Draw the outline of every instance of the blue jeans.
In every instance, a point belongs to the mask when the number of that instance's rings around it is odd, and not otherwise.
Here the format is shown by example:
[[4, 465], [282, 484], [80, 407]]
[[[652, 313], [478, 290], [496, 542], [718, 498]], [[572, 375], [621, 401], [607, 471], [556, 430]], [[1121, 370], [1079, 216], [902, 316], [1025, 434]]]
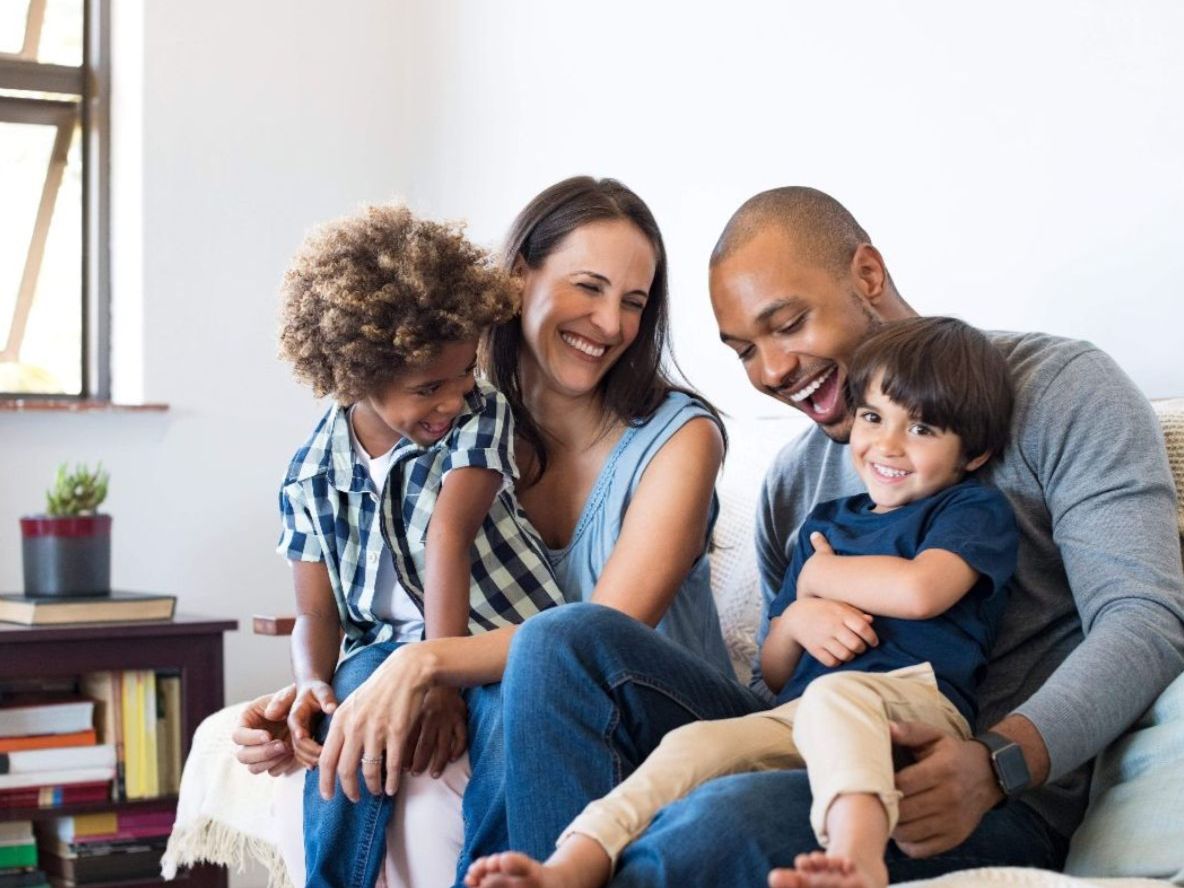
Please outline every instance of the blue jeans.
[[505, 743], [508, 750], [504, 793], [510, 846], [545, 860], [561, 831], [590, 801], [606, 794], [637, 767], [668, 731], [695, 720], [736, 717], [767, 708], [759, 697], [678, 644], [616, 610], [597, 605], [576, 603], [547, 611], [528, 620], [515, 635], [503, 681]]
[[[308, 771], [305, 779], [303, 820], [307, 886], [318, 888], [370, 888], [374, 883], [385, 854], [385, 831], [392, 809], [392, 798], [382, 793], [373, 796], [367, 789], [359, 767], [358, 776], [360, 799], [355, 804], [346, 797], [337, 780], [333, 799], [324, 802], [318, 791], [318, 773], [316, 769]], [[338, 702], [342, 701], [370, 676], [374, 671], [401, 643], [387, 642], [366, 647], [339, 665], [333, 677], [333, 688]], [[324, 743], [331, 720], [330, 716], [322, 718], [315, 734], [317, 741]]]
[[[358, 779], [361, 796], [357, 803], [350, 802], [337, 782], [333, 799], [327, 802], [319, 796], [317, 772], [311, 770], [306, 776], [304, 795], [304, 839], [307, 876], [306, 885], [312, 888], [372, 888], [385, 857], [386, 828], [392, 812], [392, 798], [384, 794], [370, 795], [359, 771]], [[501, 782], [504, 777], [500, 684], [466, 690], [465, 696], [469, 711], [469, 751], [473, 776], [465, 797], [466, 837], [471, 830], [483, 842], [504, 847], [507, 842], [504, 805], [500, 804]], [[341, 702], [366, 679], [401, 644], [396, 641], [369, 646], [341, 664], [333, 678], [334, 693]], [[332, 717], [323, 718], [315, 736], [323, 744]], [[491, 791], [498, 799], [498, 804], [486, 804], [482, 801]], [[484, 784], [478, 777], [479, 773], [490, 775]], [[471, 814], [470, 801], [479, 807]]]
[[[713, 780], [660, 812], [643, 836], [626, 848], [619, 861], [613, 888], [672, 885], [764, 885], [771, 867], [791, 866], [796, 855], [819, 848], [809, 822], [811, 795], [805, 770], [738, 774]], [[890, 842], [886, 855], [891, 882], [930, 878], [959, 870], [990, 866], [1030, 866], [1059, 870], [1064, 862], [1068, 841], [1054, 833], [1032, 809], [1020, 802], [1012, 802], [988, 813], [968, 841], [944, 854], [924, 859], [910, 859]]]
[[[732, 717], [767, 708], [759, 697], [677, 645], [618, 612], [598, 606], [573, 604], [532, 618], [516, 634], [504, 680], [506, 746], [514, 751], [507, 761], [505, 795], [510, 846], [542, 859], [549, 855], [560, 832], [588, 802], [603, 795], [636, 768], [669, 730], [695, 719]], [[764, 885], [770, 868], [791, 864], [797, 854], [818, 849], [808, 818], [811, 795], [804, 770], [735, 775], [713, 780], [661, 812], [642, 837], [626, 849], [620, 860], [613, 886]], [[940, 857], [912, 861], [891, 846], [887, 857], [892, 879], [916, 878], [984, 865], [1033, 865], [1059, 869], [1068, 844], [1024, 804], [1014, 803], [989, 813], [967, 843]]]
[[461, 886], [469, 865], [478, 857], [510, 847], [504, 801], [504, 790], [506, 775], [502, 710], [502, 683], [467, 689], [470, 778], [463, 797], [464, 844], [457, 866], [456, 885]]

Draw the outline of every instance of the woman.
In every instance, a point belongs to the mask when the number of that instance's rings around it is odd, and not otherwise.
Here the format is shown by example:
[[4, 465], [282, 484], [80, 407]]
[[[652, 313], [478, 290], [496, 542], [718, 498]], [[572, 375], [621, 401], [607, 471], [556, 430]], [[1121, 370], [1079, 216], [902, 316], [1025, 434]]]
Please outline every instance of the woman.
[[[661, 367], [668, 326], [667, 260], [660, 233], [649, 209], [634, 193], [615, 181], [577, 177], [558, 183], [537, 196], [519, 215], [508, 238], [505, 260], [524, 288], [521, 317], [491, 334], [484, 350], [485, 372], [512, 402], [519, 430], [520, 502], [545, 542], [566, 599], [606, 605], [649, 624], [726, 672], [730, 670], [709, 585], [706, 547], [717, 509], [712, 488], [725, 449], [722, 430], [714, 410], [675, 386]], [[501, 795], [504, 759], [515, 751], [501, 749], [500, 683], [514, 627], [469, 637], [435, 639], [398, 648], [335, 712], [320, 760], [321, 793], [332, 793], [336, 776], [349, 797], [357, 798], [360, 759], [398, 761], [429, 688], [440, 685], [469, 687], [471, 779], [465, 798], [466, 850], [459, 864], [462, 876], [470, 856], [497, 850], [508, 842]], [[275, 744], [260, 701], [248, 708], [236, 734], [240, 760], [256, 771], [280, 772], [290, 766], [286, 749]], [[279, 720], [291, 699], [280, 691], [266, 715]], [[364, 776], [370, 793], [382, 792], [381, 779], [370, 770]]]

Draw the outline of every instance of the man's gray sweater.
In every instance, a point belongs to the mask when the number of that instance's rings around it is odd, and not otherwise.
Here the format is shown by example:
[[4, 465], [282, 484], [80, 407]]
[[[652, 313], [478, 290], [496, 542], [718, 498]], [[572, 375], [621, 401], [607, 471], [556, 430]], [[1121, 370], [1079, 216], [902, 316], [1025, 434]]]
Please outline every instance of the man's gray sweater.
[[[1158, 423], [1148, 402], [1112, 359], [1091, 344], [1038, 334], [991, 333], [1012, 369], [1017, 395], [1010, 447], [985, 470], [984, 478], [1004, 492], [1014, 508], [1020, 532], [1017, 570], [1009, 587], [1009, 603], [979, 696], [981, 730], [1016, 712], [1036, 725], [1052, 761], [1049, 783], [1022, 796], [1059, 832], [1068, 837], [1080, 821], [1087, 801], [1091, 759], [1125, 730], [1184, 668], [1184, 582], [1176, 524], [1176, 496]], [[863, 491], [846, 449], [813, 428], [780, 452], [766, 479], [757, 515], [757, 548], [765, 607], [778, 591], [790, 563], [798, 527], [817, 503]], [[761, 624], [759, 641], [767, 634], [767, 618]]]

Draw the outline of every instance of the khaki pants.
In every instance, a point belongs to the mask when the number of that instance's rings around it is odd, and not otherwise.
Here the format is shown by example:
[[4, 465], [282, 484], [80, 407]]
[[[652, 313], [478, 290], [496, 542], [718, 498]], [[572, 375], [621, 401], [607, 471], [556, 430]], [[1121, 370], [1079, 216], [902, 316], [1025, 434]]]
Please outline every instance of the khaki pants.
[[824, 824], [831, 804], [841, 794], [862, 793], [877, 795], [886, 807], [890, 832], [897, 824], [899, 794], [895, 788], [889, 729], [889, 721], [919, 721], [964, 739], [971, 733], [965, 719], [939, 690], [930, 664], [924, 663], [887, 673], [834, 672], [812, 681], [801, 697], [773, 709], [733, 719], [690, 723], [669, 733], [644, 763], [609, 795], [588, 805], [559, 838], [558, 845], [574, 832], [597, 840], [615, 863], [624, 846], [642, 834], [658, 811], [713, 778], [736, 773], [807, 767], [813, 798], [810, 823], [823, 848], [829, 843]]

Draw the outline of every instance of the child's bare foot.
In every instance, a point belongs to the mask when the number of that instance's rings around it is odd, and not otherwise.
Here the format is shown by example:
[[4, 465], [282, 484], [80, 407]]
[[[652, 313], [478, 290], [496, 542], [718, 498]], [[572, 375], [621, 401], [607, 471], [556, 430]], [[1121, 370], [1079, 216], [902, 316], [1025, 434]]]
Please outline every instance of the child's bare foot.
[[885, 888], [888, 884], [887, 870], [882, 860], [858, 861], [852, 858], [832, 855], [820, 851], [809, 854], [799, 855], [795, 860], [795, 869], [774, 869], [768, 877], [769, 888]]
[[541, 863], [522, 853], [507, 852], [478, 859], [469, 868], [464, 883], [469, 888], [597, 888], [606, 884], [611, 874], [611, 862], [608, 855], [597, 842], [581, 834], [573, 834], [566, 839], [546, 863]]
[[465, 877], [464, 884], [470, 888], [548, 888], [554, 885], [558, 888], [558, 884], [547, 880], [547, 869], [543, 864], [524, 854], [513, 852], [507, 852], [478, 859], [471, 865]]

